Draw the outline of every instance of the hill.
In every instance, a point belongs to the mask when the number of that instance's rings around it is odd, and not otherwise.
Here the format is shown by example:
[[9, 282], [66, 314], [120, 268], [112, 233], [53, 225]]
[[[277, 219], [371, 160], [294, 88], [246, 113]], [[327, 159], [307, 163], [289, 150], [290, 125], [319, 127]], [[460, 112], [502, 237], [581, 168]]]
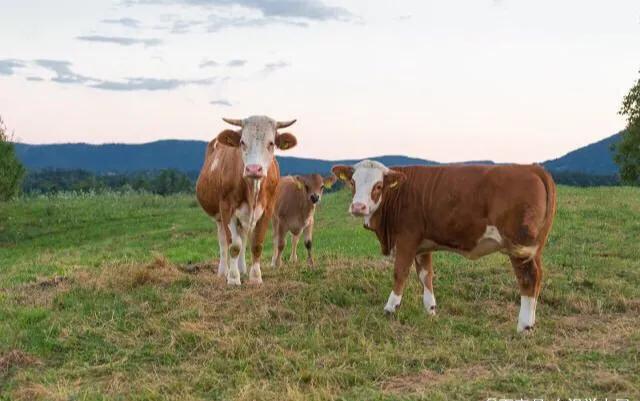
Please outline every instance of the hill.
[[[126, 173], [164, 169], [174, 169], [184, 172], [191, 173], [199, 171], [202, 164], [207, 143], [203, 141], [187, 140], [163, 140], [144, 144], [104, 144], [100, 145], [82, 144], [58, 144], [44, 145], [16, 144], [17, 155], [29, 170], [52, 169], [80, 169], [99, 174], [114, 173]], [[611, 145], [619, 141], [620, 133], [600, 141], [580, 148], [557, 159], [546, 161], [542, 165], [555, 172], [572, 172], [590, 175], [611, 176], [617, 174], [618, 168], [612, 158]], [[301, 174], [313, 172], [328, 172], [333, 164], [354, 164], [358, 159], [338, 160], [327, 160], [282, 156], [278, 156], [282, 174]], [[388, 165], [438, 165], [435, 161], [396, 155], [385, 155], [372, 158]], [[490, 161], [474, 161], [464, 163], [494, 163]]]
[[550, 170], [558, 172], [577, 172], [594, 175], [616, 175], [618, 172], [618, 167], [613, 160], [613, 155], [612, 146], [620, 141], [621, 137], [620, 132], [602, 140], [575, 150], [559, 158], [544, 162], [543, 165]]

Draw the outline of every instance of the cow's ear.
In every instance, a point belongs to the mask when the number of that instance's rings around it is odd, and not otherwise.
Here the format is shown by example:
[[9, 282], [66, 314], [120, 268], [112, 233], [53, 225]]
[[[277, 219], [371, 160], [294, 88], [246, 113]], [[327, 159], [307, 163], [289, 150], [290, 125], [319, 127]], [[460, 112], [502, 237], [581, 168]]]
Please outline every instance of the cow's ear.
[[335, 183], [337, 180], [337, 179], [336, 175], [332, 174], [331, 175], [324, 178], [323, 180], [323, 184], [326, 189], [330, 189]]
[[285, 150], [290, 149], [296, 146], [297, 142], [296, 138], [293, 134], [289, 133], [277, 133], [276, 136], [275, 143], [278, 148], [282, 150]]
[[240, 147], [241, 135], [239, 132], [228, 129], [218, 134], [217, 139], [222, 144], [233, 147]]
[[384, 175], [383, 180], [383, 184], [384, 188], [396, 188], [406, 179], [406, 175], [404, 173], [389, 169]]
[[354, 168], [350, 166], [341, 165], [337, 165], [332, 167], [332, 171], [335, 176], [342, 181], [346, 182], [350, 182], [352, 178], [354, 172]]
[[305, 184], [302, 177], [298, 175], [297, 175], [293, 177], [296, 185], [299, 190], [301, 190], [304, 188]]

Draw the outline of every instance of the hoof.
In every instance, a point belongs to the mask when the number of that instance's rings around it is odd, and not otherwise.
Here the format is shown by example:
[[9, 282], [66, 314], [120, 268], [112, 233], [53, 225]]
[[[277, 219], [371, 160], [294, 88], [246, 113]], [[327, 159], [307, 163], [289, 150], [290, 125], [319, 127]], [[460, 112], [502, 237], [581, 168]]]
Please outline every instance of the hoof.
[[534, 326], [529, 325], [525, 325], [523, 326], [518, 325], [517, 332], [522, 334], [523, 335], [528, 335], [532, 334], [534, 330]]
[[240, 286], [241, 284], [240, 277], [233, 278], [227, 277], [227, 285], [232, 286]]
[[436, 306], [434, 305], [426, 309], [427, 314], [433, 316], [437, 315], [436, 314]]
[[262, 284], [263, 282], [261, 278], [250, 278], [249, 282], [247, 282], [251, 285], [255, 285], [257, 286]]
[[392, 308], [387, 306], [385, 306], [384, 311], [385, 315], [390, 316], [396, 315], [395, 314], [397, 310], [400, 306], [400, 304], [398, 304], [398, 305]]

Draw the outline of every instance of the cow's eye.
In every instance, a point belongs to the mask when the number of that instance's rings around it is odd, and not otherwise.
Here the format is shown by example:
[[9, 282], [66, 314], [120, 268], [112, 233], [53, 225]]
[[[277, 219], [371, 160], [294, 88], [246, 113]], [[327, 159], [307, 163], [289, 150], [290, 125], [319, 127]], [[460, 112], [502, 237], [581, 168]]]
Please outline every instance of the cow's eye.
[[274, 142], [269, 142], [268, 147], [270, 149], [271, 149], [275, 146]]
[[243, 148], [246, 147], [246, 143], [242, 140], [241, 139], [240, 144]]
[[350, 183], [354, 188], [355, 186], [355, 182], [352, 178], [350, 181]]

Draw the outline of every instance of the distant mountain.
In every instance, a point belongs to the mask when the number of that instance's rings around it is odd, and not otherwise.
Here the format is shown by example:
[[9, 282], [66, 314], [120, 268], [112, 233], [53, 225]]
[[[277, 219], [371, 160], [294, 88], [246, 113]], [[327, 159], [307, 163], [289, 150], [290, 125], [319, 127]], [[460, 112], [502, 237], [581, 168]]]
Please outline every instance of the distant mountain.
[[613, 153], [610, 147], [620, 141], [621, 137], [621, 133], [618, 133], [595, 143], [582, 147], [567, 154], [557, 159], [550, 160], [543, 163], [546, 168], [552, 171], [561, 172], [577, 172], [594, 175], [614, 175], [618, 174], [618, 167], [613, 160]]
[[[165, 140], [142, 144], [107, 144], [101, 145], [79, 144], [62, 144], [42, 145], [16, 144], [17, 155], [26, 167], [31, 170], [52, 169], [79, 169], [101, 174], [112, 173], [124, 173], [137, 171], [166, 169], [170, 168], [185, 172], [199, 171], [203, 162], [207, 142], [201, 141], [173, 140]], [[282, 156], [277, 156], [282, 175], [316, 172], [329, 172], [333, 164], [355, 164], [359, 159], [334, 161]], [[387, 165], [435, 165], [437, 162], [403, 156], [381, 156], [372, 158]]]
[[[207, 142], [188, 140], [164, 140], [143, 144], [105, 144], [101, 145], [79, 144], [64, 144], [42, 145], [16, 144], [17, 155], [29, 170], [54, 169], [80, 169], [100, 174], [113, 173], [124, 173], [147, 170], [156, 170], [169, 168], [191, 173], [199, 171], [203, 162]], [[560, 158], [543, 162], [544, 166], [553, 171], [562, 172], [574, 172], [593, 175], [615, 175], [619, 170], [613, 161], [610, 146], [620, 140], [620, 134], [616, 134], [599, 142], [580, 148]], [[353, 164], [360, 159], [334, 161], [294, 157], [278, 156], [282, 174], [302, 174], [312, 172], [327, 173], [333, 164]], [[440, 163], [428, 160], [394, 155], [386, 155], [372, 158], [390, 166], [413, 165], [436, 165]], [[492, 161], [475, 161], [464, 163], [485, 164], [492, 164]]]

